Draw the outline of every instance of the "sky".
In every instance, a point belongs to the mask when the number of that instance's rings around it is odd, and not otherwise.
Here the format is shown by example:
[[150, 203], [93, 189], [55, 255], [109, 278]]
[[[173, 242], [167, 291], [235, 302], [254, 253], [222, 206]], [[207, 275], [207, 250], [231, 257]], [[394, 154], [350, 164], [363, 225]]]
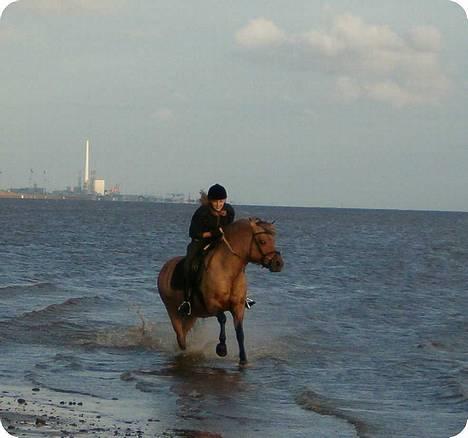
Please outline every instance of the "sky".
[[19, 0], [5, 9], [0, 25], [0, 188], [27, 186], [30, 180], [50, 190], [76, 185], [84, 166], [84, 144], [89, 137], [91, 145], [91, 166], [107, 185], [119, 184], [123, 193], [161, 194], [175, 192], [195, 195], [215, 182], [226, 186], [231, 202], [242, 204], [468, 211], [468, 19], [460, 6], [448, 0], [294, 0], [183, 1], [179, 0]]

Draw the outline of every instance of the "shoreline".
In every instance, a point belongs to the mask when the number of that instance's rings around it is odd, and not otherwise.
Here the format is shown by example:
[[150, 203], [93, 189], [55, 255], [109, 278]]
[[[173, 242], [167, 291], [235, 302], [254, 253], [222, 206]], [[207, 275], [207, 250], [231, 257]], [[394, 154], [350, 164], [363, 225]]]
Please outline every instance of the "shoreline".
[[[198, 200], [182, 202], [165, 200], [147, 195], [121, 195], [118, 197], [112, 197], [88, 195], [80, 195], [66, 194], [62, 195], [52, 194], [23, 194], [14, 192], [0, 191], [0, 201], [5, 200], [26, 200], [49, 201], [85, 201], [102, 202], [143, 203], [158, 204], [181, 205], [198, 205]], [[317, 205], [313, 206], [297, 205], [245, 204], [244, 203], [230, 202], [233, 206], [240, 207], [271, 208], [334, 211], [339, 211], [360, 213], [375, 212], [408, 214], [406, 213], [427, 214], [444, 214], [448, 213], [453, 214], [468, 214], [468, 210], [456, 209], [451, 210], [419, 208], [394, 208], [350, 206], [321, 206]]]
[[142, 413], [148, 410], [144, 408], [145, 400], [128, 400], [113, 398], [105, 399], [70, 393], [60, 393], [46, 388], [29, 386], [25, 384], [24, 386], [2, 386], [0, 393], [0, 420], [5, 430], [13, 437], [42, 438], [48, 437], [81, 438], [92, 436], [103, 437], [154, 437], [174, 438], [178, 437], [193, 438], [223, 438], [221, 433], [182, 428], [186, 425], [169, 425], [166, 419], [160, 418], [156, 415], [149, 416]]
[[[5, 430], [10, 434], [16, 437], [83, 437], [92, 435], [97, 436], [128, 436], [132, 437], [157, 436], [162, 432], [153, 426], [161, 421], [157, 418], [139, 419], [131, 418], [131, 409], [123, 405], [128, 405], [127, 401], [121, 401], [116, 398], [108, 399], [97, 399], [92, 397], [66, 393], [61, 394], [49, 389], [25, 386], [19, 389], [15, 387], [3, 388], [0, 394], [0, 419]], [[114, 417], [112, 413], [117, 414], [118, 418]]]

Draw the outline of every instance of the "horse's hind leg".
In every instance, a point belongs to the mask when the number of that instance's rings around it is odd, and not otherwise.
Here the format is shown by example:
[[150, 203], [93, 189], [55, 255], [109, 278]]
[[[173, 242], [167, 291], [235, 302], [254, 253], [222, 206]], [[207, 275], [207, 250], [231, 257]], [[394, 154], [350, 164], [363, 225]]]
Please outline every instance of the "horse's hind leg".
[[181, 318], [178, 314], [171, 314], [170, 317], [172, 325], [176, 334], [178, 344], [181, 350], [185, 350], [186, 348], [186, 331], [184, 330], [184, 326], [183, 322]]
[[219, 341], [221, 341], [217, 344], [216, 351], [217, 355], [221, 357], [222, 357], [226, 356], [227, 352], [226, 342], [225, 344], [226, 339], [225, 330], [226, 316], [224, 312], [220, 312], [217, 314], [217, 318], [220, 325], [220, 330]]
[[187, 334], [190, 330], [191, 330], [197, 319], [198, 318], [192, 317], [188, 317], [190, 318], [185, 318], [182, 320], [182, 324], [184, 335], [185, 338]]

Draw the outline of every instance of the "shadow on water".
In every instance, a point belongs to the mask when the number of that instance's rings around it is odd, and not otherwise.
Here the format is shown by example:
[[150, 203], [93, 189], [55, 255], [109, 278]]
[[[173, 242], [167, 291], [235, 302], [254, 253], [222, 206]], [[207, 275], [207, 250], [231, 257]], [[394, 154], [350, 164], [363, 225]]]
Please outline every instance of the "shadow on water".
[[178, 354], [156, 368], [152, 369], [143, 369], [126, 372], [121, 375], [121, 380], [136, 381], [136, 387], [143, 392], [160, 392], [161, 381], [170, 382], [170, 388], [173, 393], [179, 396], [184, 396], [192, 394], [196, 398], [195, 394], [199, 393], [207, 396], [224, 397], [230, 394], [235, 394], [247, 388], [248, 384], [246, 383], [242, 369], [240, 368], [229, 369], [221, 367], [219, 363], [214, 364], [210, 363], [202, 352], [195, 352]]
[[[193, 421], [211, 421], [214, 417], [236, 415], [242, 415], [240, 412], [242, 395], [248, 392], [249, 387], [244, 374], [238, 369], [228, 369], [220, 367], [218, 363], [213, 365], [202, 352], [179, 354], [168, 359], [159, 366], [148, 369], [140, 369], [127, 372], [121, 375], [121, 380], [133, 382], [136, 389], [149, 395], [159, 402], [172, 400], [175, 410], [175, 415], [182, 420]], [[190, 434], [186, 435], [179, 435], [180, 431], [174, 431], [177, 436], [199, 436]]]

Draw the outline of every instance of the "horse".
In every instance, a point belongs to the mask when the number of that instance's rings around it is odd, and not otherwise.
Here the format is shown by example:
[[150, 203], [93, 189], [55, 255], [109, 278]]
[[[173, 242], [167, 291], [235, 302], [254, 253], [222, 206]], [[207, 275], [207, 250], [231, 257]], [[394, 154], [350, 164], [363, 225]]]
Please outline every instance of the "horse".
[[177, 342], [181, 350], [186, 350], [186, 337], [198, 318], [217, 317], [220, 327], [219, 342], [216, 348], [217, 356], [224, 357], [227, 353], [225, 328], [226, 318], [225, 312], [229, 311], [232, 315], [239, 349], [239, 362], [241, 366], [247, 364], [247, 358], [244, 346], [244, 338], [243, 323], [247, 285], [245, 268], [248, 263], [258, 264], [272, 272], [280, 272], [284, 264], [280, 252], [276, 250], [275, 243], [276, 232], [273, 223], [269, 223], [257, 218], [240, 219], [225, 227], [223, 236], [211, 251], [207, 255], [199, 269], [204, 269], [198, 288], [199, 293], [193, 292], [192, 297], [192, 311], [190, 316], [180, 316], [177, 310], [184, 298], [183, 287], [175, 285], [173, 276], [177, 266], [183, 258], [179, 256], [168, 260], [161, 269], [158, 278], [158, 288], [160, 296], [165, 306], [177, 338]]

